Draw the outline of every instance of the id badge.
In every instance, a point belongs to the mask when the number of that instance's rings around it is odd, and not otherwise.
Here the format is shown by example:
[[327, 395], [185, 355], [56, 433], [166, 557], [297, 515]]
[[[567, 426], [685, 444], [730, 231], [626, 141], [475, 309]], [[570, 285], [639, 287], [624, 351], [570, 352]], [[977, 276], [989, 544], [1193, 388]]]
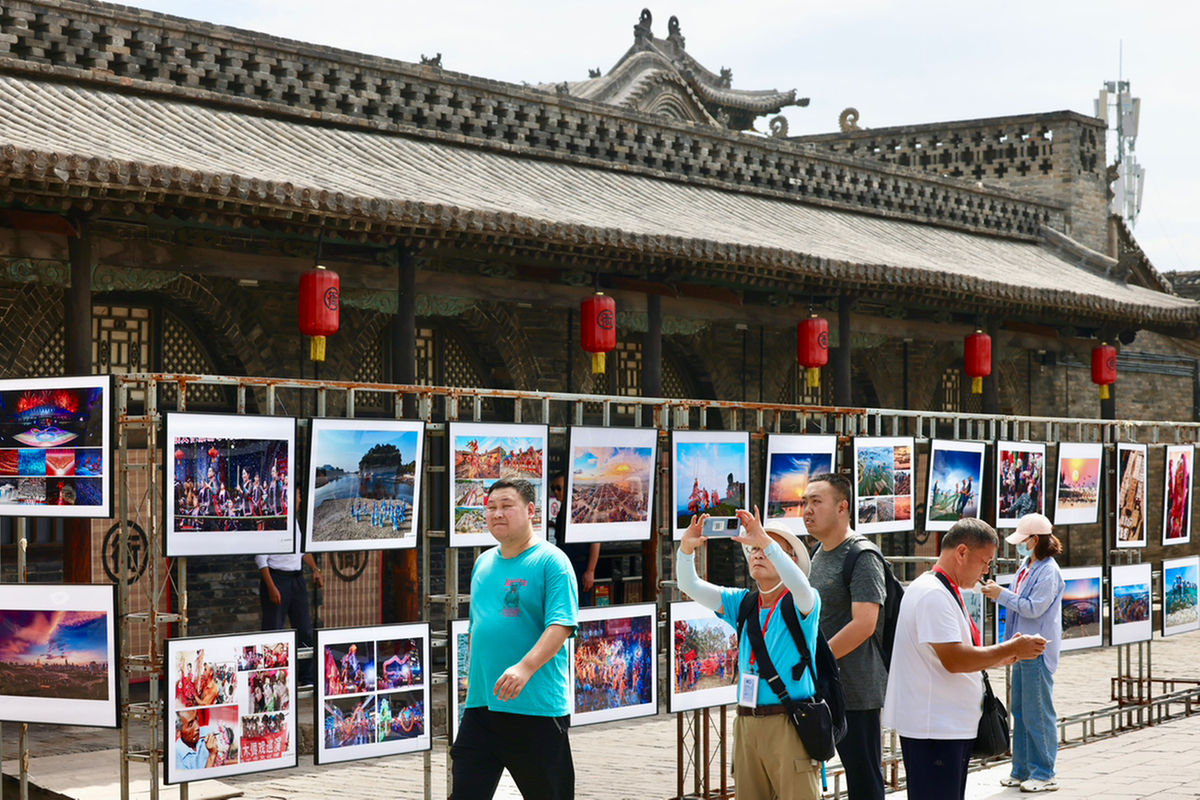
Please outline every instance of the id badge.
[[739, 704], [749, 708], [755, 708], [757, 704], [758, 675], [754, 674], [743, 674], [740, 678], [740, 683]]

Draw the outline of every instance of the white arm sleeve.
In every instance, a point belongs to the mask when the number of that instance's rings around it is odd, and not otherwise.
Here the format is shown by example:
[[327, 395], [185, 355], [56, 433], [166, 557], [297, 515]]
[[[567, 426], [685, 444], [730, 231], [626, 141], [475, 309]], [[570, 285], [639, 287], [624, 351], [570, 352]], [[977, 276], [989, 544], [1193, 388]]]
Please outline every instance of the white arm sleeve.
[[796, 609], [803, 615], [811, 613], [815, 605], [815, 593], [810, 584], [807, 577], [794, 560], [787, 556], [778, 542], [774, 542], [769, 546], [763, 552], [775, 567], [786, 588], [792, 592]]
[[719, 612], [722, 608], [722, 599], [719, 587], [700, 579], [697, 574], [695, 567], [695, 553], [685, 554], [679, 549], [676, 554], [676, 573], [679, 589], [687, 596], [710, 610]]

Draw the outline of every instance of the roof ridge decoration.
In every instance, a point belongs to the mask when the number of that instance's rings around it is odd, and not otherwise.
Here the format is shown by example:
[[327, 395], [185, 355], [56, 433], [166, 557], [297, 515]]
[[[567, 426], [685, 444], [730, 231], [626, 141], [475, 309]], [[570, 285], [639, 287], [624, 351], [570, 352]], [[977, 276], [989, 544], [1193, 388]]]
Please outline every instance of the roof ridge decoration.
[[[572, 95], [646, 111], [636, 103], [640, 97], [614, 90], [614, 84], [635, 83], [645, 79], [629, 71], [664, 71], [675, 74], [681, 79], [678, 83], [701, 102], [706, 113], [693, 117], [692, 121], [721, 125], [736, 130], [749, 130], [758, 116], [776, 114], [786, 106], [808, 106], [808, 98], [796, 99], [796, 91], [732, 89], [732, 69], [722, 66], [719, 73], [712, 72], [687, 52], [678, 17], [669, 17], [667, 39], [655, 38], [652, 30], [653, 16], [649, 8], [643, 9], [634, 29], [634, 43], [605, 76], [593, 75], [589, 70], [589, 81], [572, 82]], [[642, 54], [653, 54], [658, 60], [641, 59]]]

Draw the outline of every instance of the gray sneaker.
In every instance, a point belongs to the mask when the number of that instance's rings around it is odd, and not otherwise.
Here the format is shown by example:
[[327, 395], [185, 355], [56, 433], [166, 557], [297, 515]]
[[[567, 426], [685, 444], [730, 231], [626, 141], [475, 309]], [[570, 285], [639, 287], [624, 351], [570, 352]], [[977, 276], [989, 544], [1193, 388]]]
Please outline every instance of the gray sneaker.
[[1025, 793], [1032, 793], [1057, 791], [1060, 788], [1055, 779], [1052, 778], [1046, 781], [1029, 780], [1025, 781], [1020, 784], [1021, 791]]
[[1000, 779], [1000, 784], [1005, 787], [1020, 787], [1024, 781], [1020, 779], [1010, 776]]

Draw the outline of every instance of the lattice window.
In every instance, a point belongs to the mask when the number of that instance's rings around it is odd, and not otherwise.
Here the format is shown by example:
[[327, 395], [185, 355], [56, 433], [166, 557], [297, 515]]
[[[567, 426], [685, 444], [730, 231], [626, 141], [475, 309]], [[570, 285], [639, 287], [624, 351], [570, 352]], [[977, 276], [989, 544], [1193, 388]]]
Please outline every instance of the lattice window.
[[139, 372], [150, 368], [151, 324], [152, 310], [142, 307], [110, 306], [95, 305], [93, 309], [93, 367], [99, 374]]
[[788, 379], [781, 388], [777, 402], [788, 404], [815, 406], [828, 405], [828, 394], [831, 377], [828, 370], [823, 371], [822, 378], [820, 385], [812, 388], [808, 387], [806, 377], [806, 370], [797, 364], [792, 364]]
[[[367, 383], [383, 383], [386, 379], [386, 373], [384, 367], [384, 347], [381, 337], [377, 336], [370, 343], [361, 357], [355, 375], [356, 382]], [[384, 392], [358, 392], [355, 396], [355, 407], [367, 410], [378, 410], [384, 407]]]
[[[453, 335], [443, 334], [441, 338], [442, 342], [442, 372], [445, 385], [466, 388], [485, 388], [485, 383], [474, 361], [459, 341]], [[464, 397], [459, 400], [459, 417], [469, 419], [473, 413], [474, 398]], [[494, 402], [490, 399], [485, 399], [481, 405], [481, 412], [488, 413], [494, 411]]]
[[426, 328], [417, 329], [415, 348], [416, 374], [416, 382], [420, 385], [435, 385], [437, 381], [435, 339], [434, 330]]
[[[643, 396], [642, 383], [643, 353], [641, 344], [637, 342], [618, 342], [612, 354], [608, 356], [612, 378], [612, 393], [617, 396], [638, 397]], [[636, 406], [628, 405], [616, 406], [616, 414], [633, 414]]]
[[956, 368], [948, 368], [942, 377], [940, 392], [940, 410], [950, 412], [962, 412], [963, 378], [961, 370]]
[[689, 383], [683, 372], [673, 360], [664, 356], [662, 367], [662, 387], [663, 395], [668, 398], [690, 398], [692, 393], [689, 387]]
[[58, 328], [44, 344], [42, 348], [34, 358], [31, 367], [31, 375], [61, 375], [65, 373], [65, 335], [62, 328]]
[[[218, 371], [201, 344], [185, 326], [169, 314], [165, 314], [163, 323], [162, 372], [182, 374], [216, 375]], [[226, 405], [225, 391], [220, 387], [209, 385], [190, 385], [188, 389], [187, 399], [189, 408], [196, 406]], [[174, 404], [177, 397], [177, 387], [171, 383], [161, 388], [161, 401], [166, 404]]]

